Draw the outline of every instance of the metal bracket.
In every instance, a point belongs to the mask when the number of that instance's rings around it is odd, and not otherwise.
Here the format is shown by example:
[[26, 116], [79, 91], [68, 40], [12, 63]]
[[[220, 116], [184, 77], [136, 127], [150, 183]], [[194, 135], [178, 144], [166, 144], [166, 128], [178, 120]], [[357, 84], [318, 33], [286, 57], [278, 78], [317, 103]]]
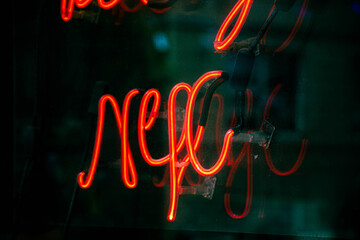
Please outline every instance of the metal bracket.
[[216, 179], [216, 177], [212, 176], [206, 176], [202, 184], [194, 186], [180, 186], [179, 190], [179, 194], [182, 195], [201, 195], [205, 198], [211, 200], [213, 196], [215, 187]]
[[242, 131], [237, 134], [237, 135], [233, 137], [233, 142], [237, 142], [244, 143], [244, 142], [260, 144], [258, 145], [266, 148], [270, 148], [269, 147], [275, 128], [271, 123], [266, 120], [262, 123], [260, 130], [261, 131], [249, 132]]

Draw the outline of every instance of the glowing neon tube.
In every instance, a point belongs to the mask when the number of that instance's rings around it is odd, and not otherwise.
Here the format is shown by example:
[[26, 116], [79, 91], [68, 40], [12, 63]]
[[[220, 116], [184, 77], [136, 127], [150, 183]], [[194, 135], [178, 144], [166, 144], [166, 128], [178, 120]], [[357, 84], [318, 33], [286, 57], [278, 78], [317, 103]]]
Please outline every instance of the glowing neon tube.
[[71, 18], [73, 13], [74, 5], [74, 0], [62, 0], [61, 3], [61, 8], [60, 6], [61, 12], [61, 16], [64, 22], [65, 21], [69, 21]]
[[[146, 92], [141, 101], [140, 108], [138, 124], [138, 139], [139, 143], [140, 151], [144, 159], [149, 165], [154, 166], [160, 166], [166, 163], [170, 158], [169, 154], [161, 158], [157, 159], [152, 158], [147, 145], [146, 135], [145, 132], [150, 129], [153, 125], [159, 112], [160, 102], [160, 93], [155, 89], [151, 89]], [[177, 145], [177, 152], [180, 152], [183, 148], [185, 144], [185, 129], [184, 127], [181, 136]], [[149, 102], [151, 98], [154, 98], [154, 102], [151, 111], [151, 113], [148, 120], [146, 122], [146, 114], [148, 107]], [[189, 93], [190, 91], [190, 87], [188, 84], [186, 88]], [[185, 85], [187, 84], [183, 84], [183, 88]]]
[[[217, 51], [219, 51], [226, 50], [229, 45], [233, 42], [240, 32], [245, 22], [251, 8], [251, 7], [253, 0], [238, 0], [237, 2], [225, 19], [220, 28], [215, 38], [214, 47]], [[224, 36], [226, 33], [227, 29], [228, 29], [235, 18], [237, 13], [239, 13], [239, 15], [233, 28], [228, 35], [224, 38]]]
[[130, 148], [128, 141], [128, 116], [130, 105], [131, 99], [139, 93], [138, 89], [134, 89], [127, 94], [124, 101], [123, 106], [123, 119], [121, 116], [120, 109], [116, 100], [113, 96], [109, 95], [105, 95], [100, 99], [98, 109], [98, 119], [95, 142], [93, 154], [89, 171], [85, 181], [84, 178], [86, 172], [80, 172], [78, 175], [78, 183], [81, 188], [89, 188], [94, 178], [99, 157], [101, 146], [102, 137], [104, 124], [105, 112], [105, 106], [106, 102], [110, 102], [114, 112], [119, 133], [121, 140], [122, 159], [121, 157], [122, 169], [122, 177], [125, 185], [129, 188], [134, 188], [137, 184], [137, 175]]
[[[169, 155], [160, 159], [154, 159], [152, 158], [147, 146], [147, 142], [146, 138], [145, 131], [151, 129], [154, 123], [159, 112], [160, 104], [160, 100], [161, 96], [157, 89], [149, 89], [144, 95], [141, 101], [139, 113], [138, 126], [138, 136], [140, 151], [144, 159], [149, 165], [154, 166], [159, 166], [165, 164], [169, 159]], [[146, 122], [146, 115], [148, 107], [149, 102], [152, 97], [153, 99], [153, 104], [150, 115]]]
[[[130, 91], [126, 96], [123, 103], [123, 118], [122, 120], [123, 126], [121, 142], [122, 143], [121, 147], [122, 151], [122, 177], [125, 184], [128, 188], [132, 188], [136, 187], [137, 183], [137, 176], [134, 164], [133, 158], [131, 152], [129, 143], [128, 138], [128, 121], [129, 117], [128, 117], [130, 106], [131, 101], [134, 96], [140, 93], [139, 92], [136, 88], [135, 90]], [[128, 176], [128, 170], [130, 170], [130, 176]]]
[[[198, 151], [199, 148], [203, 138], [204, 128], [198, 128], [196, 133], [195, 135], [194, 146], [195, 152]], [[180, 185], [182, 182], [185, 172], [187, 165], [185, 164], [190, 163], [190, 159], [189, 154], [187, 154], [182, 162], [183, 164], [184, 162], [184, 166], [179, 169], [178, 178], [178, 184]]]
[[91, 3], [92, 0], [75, 0], [75, 3], [78, 8], [83, 8], [87, 6]]
[[101, 8], [105, 9], [109, 9], [113, 7], [117, 4], [118, 4], [119, 0], [111, 0], [107, 2], [104, 0], [98, 0], [98, 3]]
[[[179, 187], [182, 182], [188, 164], [191, 163], [195, 170], [199, 175], [206, 176], [214, 175], [220, 171], [224, 164], [227, 155], [230, 150], [230, 142], [232, 137], [240, 130], [236, 127], [227, 131], [225, 135], [220, 155], [216, 163], [210, 169], [205, 169], [200, 165], [196, 155], [203, 138], [206, 122], [205, 117], [200, 117], [199, 126], [198, 125], [194, 140], [192, 130], [192, 124], [194, 107], [197, 95], [202, 85], [214, 78], [218, 78], [212, 83], [208, 89], [211, 93], [214, 90], [212, 86], [217, 86], [224, 74], [220, 71], [207, 72], [195, 82], [192, 88], [187, 83], [180, 83], [174, 86], [169, 95], [168, 104], [168, 114], [169, 154], [160, 160], [149, 158], [147, 162], [151, 165], [156, 166], [168, 163], [166, 170], [166, 174], [160, 184], [163, 184], [169, 177], [170, 181], [170, 194], [167, 220], [174, 221], [176, 216], [179, 194]], [[105, 115], [105, 106], [108, 101], [113, 109], [121, 141], [121, 173], [124, 184], [129, 188], [134, 188], [137, 184], [137, 175], [129, 143], [128, 124], [130, 104], [132, 100], [139, 92], [136, 88], [125, 96], [121, 113], [115, 98], [110, 95], [105, 95], [100, 99], [98, 109], [98, 122], [94, 149], [90, 168], [86, 177], [84, 172], [79, 173], [78, 178], [79, 185], [83, 188], [88, 188], [92, 183], [95, 173], [99, 157], [103, 131], [103, 127]], [[226, 182], [227, 191], [224, 196], [224, 200], [225, 208], [229, 216], [236, 219], [242, 218], [248, 215], [251, 207], [253, 190], [253, 165], [252, 148], [250, 143], [245, 143], [239, 155], [232, 166]], [[159, 113], [160, 97], [160, 93], [156, 89], [151, 89], [144, 94], [142, 99], [139, 114], [139, 123], [138, 127], [139, 139], [145, 136], [144, 133], [152, 128]], [[241, 161], [246, 154], [247, 160], [247, 191], [245, 208], [241, 214], [235, 214], [231, 208], [230, 199], [231, 194], [230, 190], [233, 183], [234, 176], [238, 168]], [[183, 128], [178, 142], [176, 134], [176, 98], [178, 93], [183, 90], [186, 92], [188, 97]], [[296, 171], [302, 163], [306, 152], [308, 141], [304, 138], [298, 159], [294, 165], [289, 171], [283, 172], [277, 170], [272, 161], [270, 153], [266, 148], [264, 150], [266, 161], [271, 171], [278, 175], [289, 175]], [[264, 120], [269, 117], [270, 108], [275, 97], [282, 85], [278, 85], [269, 96], [264, 112]], [[248, 117], [251, 113], [253, 97], [251, 91], [247, 89], [247, 109], [246, 114]], [[186, 146], [187, 154], [182, 161], [178, 161], [178, 155], [186, 142]], [[200, 106], [205, 113], [209, 110], [208, 102], [204, 100], [204, 107]], [[153, 100], [149, 115], [146, 114], [149, 107], [150, 100]], [[146, 139], [144, 137], [144, 142], [143, 146], [147, 149]], [[196, 185], [190, 181], [190, 185]]]
[[176, 97], [179, 91], [184, 90], [190, 95], [191, 88], [188, 84], [182, 83], [178, 83], [180, 84], [175, 85], [171, 91], [169, 96], [168, 105], [168, 122], [169, 144], [170, 166], [170, 199], [169, 210], [167, 219], [170, 221], [174, 221], [175, 219], [176, 212], [178, 200], [178, 193], [177, 172], [176, 165], [177, 161], [176, 132], [176, 117], [175, 113], [176, 103]]
[[61, 12], [61, 16], [64, 21], [68, 21], [71, 19], [73, 12], [74, 8], [74, 4], [79, 8], [83, 8], [90, 4], [92, 0], [61, 0], [61, 7], [60, 5]]
[[[207, 169], [201, 166], [197, 157], [196, 152], [194, 147], [193, 136], [193, 123], [192, 125], [193, 117], [193, 112], [196, 98], [199, 91], [202, 85], [208, 81], [214, 78], [220, 77], [223, 71], [213, 71], [203, 74], [194, 84], [190, 96], [187, 103], [185, 119], [186, 125], [186, 145], [190, 160], [191, 163], [194, 168], [200, 175], [207, 176], [213, 175], [220, 171], [224, 164], [228, 152], [231, 139], [234, 134], [232, 129], [228, 130], [224, 137], [224, 141], [220, 156], [215, 164], [211, 168]], [[204, 126], [199, 125], [196, 132], [203, 132]]]
[[[160, 93], [155, 89], [151, 89], [146, 92], [141, 100], [138, 125], [138, 135], [140, 151], [145, 161], [152, 166], [159, 166], [169, 162], [170, 188], [170, 201], [167, 219], [170, 221], [175, 221], [178, 198], [178, 178], [176, 166], [177, 160], [177, 155], [185, 145], [185, 134], [184, 127], [178, 144], [177, 142], [176, 135], [176, 117], [175, 113], [176, 103], [176, 97], [179, 91], [184, 90], [189, 96], [191, 89], [190, 85], [183, 83], [179, 83], [173, 87], [170, 93], [168, 103], [168, 123], [169, 145], [169, 154], [162, 158], [158, 159], [154, 159], [152, 158], [147, 146], [145, 131], [151, 129], [154, 124], [159, 112], [160, 102]], [[153, 103], [149, 117], [146, 120], [146, 114], [150, 100], [153, 99]]]

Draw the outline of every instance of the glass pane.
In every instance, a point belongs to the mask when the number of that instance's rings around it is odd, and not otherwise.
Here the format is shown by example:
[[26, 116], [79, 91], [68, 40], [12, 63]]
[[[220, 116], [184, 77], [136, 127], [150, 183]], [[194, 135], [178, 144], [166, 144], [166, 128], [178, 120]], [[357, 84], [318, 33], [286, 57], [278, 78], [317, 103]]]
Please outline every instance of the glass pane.
[[136, 237], [168, 239], [184, 238], [195, 239], [255, 239], [262, 238], [289, 239], [336, 238], [355, 239], [359, 237], [359, 164], [357, 152], [360, 141], [359, 88], [359, 1], [330, 1], [296, 0], [292, 1], [236, 0], [125, 0], [111, 1], [79, 0], [39, 1], [13, 3], [13, 77], [10, 85], [13, 133], [10, 162], [4, 164], [6, 189], [5, 219], [8, 224], [3, 232], [3, 237], [76, 239], [86, 237], [122, 237], [125, 233]]

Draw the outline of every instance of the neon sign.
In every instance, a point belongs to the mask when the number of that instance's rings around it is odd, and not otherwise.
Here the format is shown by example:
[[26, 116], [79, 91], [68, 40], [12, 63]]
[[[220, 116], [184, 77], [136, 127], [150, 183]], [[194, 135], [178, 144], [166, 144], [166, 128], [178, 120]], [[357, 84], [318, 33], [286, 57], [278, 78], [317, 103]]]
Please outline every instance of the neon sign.
[[[239, 0], [230, 12], [221, 26], [216, 36], [214, 44], [214, 48], [219, 51], [225, 50], [234, 40], [238, 35], [242, 28], [250, 11], [253, 0]], [[93, 0], [61, 0], [61, 16], [64, 21], [68, 21], [71, 20], [75, 6], [78, 8], [84, 8], [90, 4]], [[113, 7], [118, 4], [125, 10], [131, 12], [138, 10], [142, 5], [149, 5], [149, 0], [141, 0], [141, 2], [132, 9], [129, 8], [123, 0], [112, 0], [107, 2], [103, 0], [97, 0], [98, 5], [103, 9], [109, 9]], [[235, 18], [237, 14], [239, 14], [238, 18], [233, 28], [226, 38], [224, 36], [228, 28]], [[161, 9], [152, 8], [150, 3], [150, 7], [154, 12], [161, 13], [169, 9], [169, 7], [167, 8], [161, 7]]]
[[[167, 170], [162, 181], [155, 185], [162, 186], [166, 180], [170, 178], [170, 195], [167, 217], [168, 221], [175, 221], [181, 185], [187, 169], [190, 164], [199, 176], [210, 177], [215, 175], [221, 171], [227, 162], [231, 167], [225, 186], [230, 189], [233, 182], [234, 176], [241, 161], [246, 155], [247, 163], [247, 188], [246, 203], [243, 213], [238, 215], [233, 212], [230, 205], [230, 191], [226, 192], [224, 198], [225, 209], [232, 218], [242, 218], [248, 215], [251, 207], [253, 187], [253, 162], [251, 141], [245, 142], [238, 156], [234, 161], [232, 153], [233, 140], [242, 130], [237, 127], [229, 128], [223, 138], [222, 145], [218, 146], [219, 155], [212, 167], [206, 168], [202, 165], [197, 154], [201, 145], [204, 136], [211, 99], [213, 98], [215, 89], [226, 81], [229, 76], [221, 71], [211, 71], [204, 74], [191, 86], [186, 83], [178, 83], [171, 90], [168, 100], [167, 128], [168, 132], [168, 145], [169, 153], [161, 158], [156, 159], [151, 156], [146, 139], [146, 132], [152, 128], [159, 115], [161, 96], [158, 90], [152, 88], [143, 94], [137, 89], [130, 90], [125, 97], [121, 110], [116, 99], [111, 95], [105, 95], [100, 98], [98, 106], [98, 120], [94, 148], [90, 167], [87, 173], [83, 172], [79, 173], [77, 179], [79, 186], [85, 189], [91, 186], [95, 175], [100, 154], [104, 124], [106, 103], [110, 104], [114, 113], [121, 142], [121, 174], [124, 185], [128, 188], [136, 188], [138, 181], [137, 173], [129, 142], [129, 109], [134, 97], [142, 95], [139, 111], [137, 132], [140, 152], [144, 160], [151, 166], [160, 166], [167, 165]], [[215, 38], [214, 47], [217, 51], [223, 51], [228, 49], [240, 32], [250, 11], [253, 0], [238, 0], [222, 24]], [[307, 139], [303, 139], [299, 156], [291, 169], [285, 172], [279, 171], [272, 161], [270, 151], [265, 145], [263, 146], [266, 163], [274, 174], [283, 176], [292, 174], [299, 169], [306, 153], [308, 143]], [[177, 140], [176, 129], [176, 104], [177, 94], [182, 91], [187, 94], [187, 98], [183, 125], [180, 137]], [[64, 21], [70, 21], [75, 6], [81, 8], [88, 6], [92, 0], [61, 0], [61, 16]], [[198, 124], [195, 129], [193, 125], [194, 119], [195, 103], [201, 88], [209, 82], [210, 86], [201, 104], [201, 116]], [[276, 51], [281, 51], [288, 46], [299, 29], [306, 11], [308, 0], [304, 0], [302, 8], [295, 26], [287, 39]], [[118, 4], [129, 11], [135, 11], [143, 5], [151, 5], [147, 0], [143, 0], [133, 9], [129, 9], [123, 0], [112, 0], [108, 1], [98, 0], [99, 8], [109, 9]], [[272, 102], [281, 87], [279, 84], [271, 94], [264, 109], [263, 122], [268, 119]], [[247, 88], [246, 93], [247, 103], [246, 114], [250, 116], [252, 109], [252, 91]], [[219, 105], [218, 116], [221, 116], [222, 99], [217, 96]], [[231, 31], [227, 30], [238, 15], [238, 17]], [[161, 11], [169, 9], [167, 5], [153, 11]], [[178, 154], [186, 150], [186, 154], [183, 158]], [[261, 40], [261, 44], [265, 42], [266, 33]], [[219, 138], [218, 131], [216, 131], [217, 138]], [[262, 125], [260, 132], [264, 130]]]
[[[114, 7], [118, 4], [126, 11], [130, 12], [134, 12], [140, 9], [143, 5], [147, 5], [154, 12], [158, 13], [162, 13], [170, 9], [171, 8], [166, 6], [171, 5], [173, 1], [168, 1], [168, 3], [162, 4], [153, 4], [148, 2], [148, 0], [140, 0], [138, 4], [132, 8], [129, 8], [125, 2], [125, 0], [112, 0], [108, 1], [102, 0], [97, 0], [97, 3], [101, 9], [109, 9]], [[93, 0], [61, 0], [61, 16], [64, 21], [68, 21], [71, 20], [75, 6], [78, 8], [84, 8], [88, 6], [92, 1]]]
[[[202, 105], [202, 112], [195, 136], [193, 136], [193, 128], [192, 124], [195, 101], [200, 89], [204, 84], [214, 79], [213, 85], [219, 85], [226, 80], [226, 75], [221, 71], [212, 71], [204, 74], [191, 86], [185, 83], [176, 84], [172, 89], [169, 95], [168, 104], [168, 121], [169, 153], [165, 156], [155, 160], [151, 155], [148, 148], [146, 137], [146, 131], [150, 130], [154, 124], [159, 114], [160, 98], [160, 93], [155, 89], [148, 90], [142, 97], [140, 105], [138, 127], [138, 138], [140, 151], [145, 161], [152, 166], [161, 166], [167, 164], [168, 168], [167, 174], [170, 179], [170, 200], [167, 218], [170, 221], [175, 221], [177, 204], [179, 197], [179, 187], [182, 183], [186, 168], [191, 165], [200, 176], [213, 176], [220, 172], [224, 166], [230, 151], [232, 138], [240, 132], [236, 127], [228, 130], [225, 135], [220, 153], [215, 163], [212, 167], [207, 169], [202, 166], [196, 154], [198, 151], [204, 135], [206, 123], [206, 118], [209, 105], [204, 101]], [[137, 186], [137, 174], [128, 139], [128, 128], [129, 108], [132, 100], [136, 95], [140, 94], [140, 90], [134, 89], [127, 94], [124, 100], [122, 110], [114, 97], [110, 95], [105, 95], [100, 99], [98, 109], [98, 121], [94, 149], [88, 175], [84, 172], [79, 173], [78, 180], [80, 187], [85, 188], [89, 188], [93, 181], [100, 153], [105, 114], [105, 105], [108, 101], [113, 109], [121, 140], [121, 173], [123, 181], [126, 187], [133, 188]], [[234, 175], [242, 159], [247, 155], [247, 197], [246, 206], [243, 214], [239, 215], [235, 215], [231, 210], [230, 203], [230, 193], [225, 193], [225, 204], [226, 210], [231, 217], [238, 218], [246, 217], [250, 209], [252, 198], [252, 148], [250, 143], [245, 143], [239, 155], [233, 164], [226, 183], [226, 187], [231, 187]], [[185, 91], [188, 96], [186, 107], [184, 124], [182, 127], [181, 135], [177, 141], [176, 134], [176, 96], [181, 91]], [[273, 164], [269, 150], [264, 147], [266, 161], [271, 171], [278, 175], [289, 175], [293, 173], [300, 167], [306, 152], [307, 144], [307, 140], [303, 139], [299, 156], [293, 167], [288, 172], [280, 172]], [[269, 117], [270, 108], [274, 98], [281, 87], [281, 84], [274, 89], [269, 98], [264, 111], [264, 121]], [[187, 154], [183, 159], [179, 159], [178, 155], [184, 149], [186, 149]], [[248, 106], [247, 113], [250, 113], [251, 101], [248, 101]], [[154, 100], [150, 109], [149, 108], [149, 100]], [[251, 99], [250, 89], [248, 92], [248, 99]]]
[[[219, 51], [224, 50], [231, 44], [238, 35], [242, 28], [245, 22], [251, 8], [252, 2], [254, 1], [250, 0], [239, 0], [235, 5], [230, 12], [222, 24], [216, 36], [214, 44], [215, 49]], [[237, 13], [239, 13], [239, 15], [237, 20], [233, 28], [226, 38], [224, 40], [224, 36], [226, 32], [226, 31], [235, 18]]]

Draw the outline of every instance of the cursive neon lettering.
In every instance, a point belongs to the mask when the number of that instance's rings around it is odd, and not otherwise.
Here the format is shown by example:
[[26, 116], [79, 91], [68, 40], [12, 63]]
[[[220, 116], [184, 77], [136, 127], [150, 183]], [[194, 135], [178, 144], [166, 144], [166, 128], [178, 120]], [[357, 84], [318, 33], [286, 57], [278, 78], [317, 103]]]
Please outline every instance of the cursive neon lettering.
[[109, 9], [113, 7], [117, 4], [118, 4], [119, 0], [111, 0], [107, 2], [104, 0], [98, 0], [98, 3], [101, 8], [105, 9]]
[[75, 5], [79, 8], [84, 8], [90, 4], [92, 0], [61, 0], [61, 16], [64, 21], [69, 21], [72, 17], [74, 6]]
[[[224, 202], [226, 211], [230, 217], [237, 219], [247, 216], [251, 207], [253, 191], [253, 160], [252, 147], [251, 143], [245, 143], [235, 161], [232, 158], [231, 144], [233, 137], [239, 132], [235, 128], [227, 130], [224, 136], [222, 145], [218, 145], [220, 137], [220, 126], [223, 101], [220, 95], [215, 96], [218, 100], [218, 111], [216, 131], [217, 148], [219, 156], [210, 168], [205, 168], [200, 162], [198, 153], [204, 134], [210, 102], [206, 102], [203, 98], [200, 107], [200, 112], [207, 113], [201, 116], [194, 135], [193, 120], [195, 105], [200, 90], [206, 83], [215, 82], [223, 77], [223, 71], [211, 71], [204, 74], [191, 86], [185, 83], [176, 84], [172, 89], [169, 95], [167, 121], [168, 142], [169, 154], [157, 159], [152, 157], [146, 139], [146, 133], [150, 131], [158, 118], [161, 100], [161, 96], [158, 90], [150, 89], [142, 96], [139, 111], [137, 132], [140, 152], [145, 162], [151, 166], [162, 166], [167, 164], [165, 174], [160, 182], [153, 182], [157, 186], [164, 186], [169, 179], [170, 187], [169, 206], [167, 216], [167, 221], [175, 221], [179, 197], [179, 189], [185, 176], [190, 185], [197, 185], [190, 178], [186, 169], [190, 164], [199, 176], [199, 184], [203, 176], [212, 176], [220, 172], [226, 162], [230, 153], [228, 164], [231, 168], [226, 183], [227, 191], [224, 196]], [[113, 109], [121, 142], [121, 175], [125, 186], [134, 189], [137, 185], [137, 174], [129, 142], [128, 126], [129, 122], [129, 111], [132, 99], [139, 94], [139, 90], [135, 89], [126, 94], [121, 110], [114, 96], [104, 94], [99, 101], [98, 110], [98, 120], [93, 153], [89, 170], [78, 174], [77, 180], [81, 188], [89, 188], [93, 182], [100, 154], [104, 124], [106, 103], [110, 103]], [[240, 32], [250, 11], [253, 0], [238, 0], [222, 24], [215, 38], [214, 47], [217, 51], [226, 50]], [[244, 210], [241, 214], [236, 214], [232, 211], [230, 201], [230, 190], [236, 172], [240, 163], [245, 156], [247, 160], [247, 187], [246, 202]], [[303, 138], [298, 159], [290, 170], [283, 172], [278, 170], [273, 163], [269, 149], [264, 147], [264, 153], [267, 164], [272, 172], [282, 176], [289, 175], [297, 171], [302, 163], [307, 150], [308, 140]], [[135, 11], [143, 5], [147, 5], [152, 11], [160, 13], [167, 11], [171, 7], [152, 8], [148, 0], [142, 0], [132, 9], [128, 8], [123, 0], [98, 0], [98, 5], [104, 9], [109, 9], [119, 4], [127, 11]], [[185, 91], [187, 95], [185, 114], [181, 133], [178, 139], [176, 133], [176, 99], [179, 91]], [[90, 4], [92, 0], [61, 0], [61, 16], [64, 21], [70, 21], [75, 6], [79, 8], [83, 8]], [[281, 51], [288, 46], [296, 34], [302, 22], [309, 0], [304, 0], [301, 12], [293, 29], [287, 39], [276, 51]], [[269, 118], [271, 105], [282, 85], [278, 85], [270, 95], [264, 110], [263, 121]], [[247, 89], [246, 94], [247, 106], [246, 117], [250, 116], [252, 112], [253, 98], [251, 90]], [[187, 154], [180, 160], [179, 155], [185, 149]], [[228, 30], [237, 16], [237, 20], [231, 30]], [[265, 42], [265, 37], [261, 40]]]
[[[129, 12], [134, 12], [138, 10], [144, 5], [148, 6], [153, 12], [161, 14], [169, 10], [172, 7], [166, 7], [158, 9], [154, 7], [149, 6], [149, 3], [147, 0], [143, 0], [139, 1], [139, 3], [132, 8], [129, 8], [125, 2], [127, 0], [108, 0], [110, 1], [102, 0], [97, 0], [97, 2], [100, 8], [105, 9], [110, 9], [114, 7], [118, 4], [126, 11]], [[78, 8], [84, 8], [89, 5], [92, 1], [93, 0], [61, 0], [61, 6], [60, 4], [61, 13], [61, 17], [63, 21], [67, 21], [71, 20], [75, 6]]]
[[[215, 37], [214, 46], [215, 50], [220, 52], [226, 50], [239, 34], [245, 23], [252, 6], [253, 0], [238, 0], [221, 25]], [[114, 8], [118, 3], [125, 11], [134, 12], [141, 8], [144, 5], [148, 6], [153, 12], [161, 14], [169, 10], [172, 7], [163, 7], [157, 8], [151, 7], [148, 0], [142, 0], [132, 8], [130, 8], [126, 5], [125, 0], [112, 0], [108, 1], [102, 0], [97, 0], [99, 7], [106, 9]], [[64, 21], [69, 21], [72, 17], [74, 9], [74, 5], [79, 8], [84, 8], [91, 3], [92, 0], [61, 0], [61, 16]], [[304, 0], [302, 6], [302, 7], [296, 22], [291, 32], [287, 38], [279, 47], [274, 50], [274, 52], [279, 52], [284, 50], [293, 40], [302, 24], [308, 6], [309, 0]], [[234, 19], [238, 16], [234, 25], [230, 32], [226, 36], [226, 34]], [[268, 28], [260, 42], [265, 44], [267, 34], [269, 29]], [[275, 9], [275, 4], [269, 14], [268, 18]]]
[[[226, 132], [219, 156], [213, 167], [207, 169], [201, 166], [196, 154], [201, 144], [204, 134], [206, 123], [198, 126], [194, 137], [192, 133], [193, 129], [192, 122], [195, 102], [200, 88], [206, 83], [215, 78], [217, 78], [214, 82], [222, 76], [222, 71], [211, 71], [203, 75], [191, 86], [185, 83], [180, 83], [174, 86], [169, 94], [168, 105], [168, 139], [169, 153], [165, 156], [158, 159], [153, 159], [147, 146], [146, 135], [145, 133], [152, 128], [159, 114], [160, 102], [160, 93], [155, 89], [148, 90], [143, 96], [140, 104], [138, 124], [138, 140], [141, 153], [145, 161], [152, 166], [159, 166], [167, 164], [165, 174], [160, 182], [155, 184], [158, 186], [164, 186], [165, 182], [170, 178], [170, 190], [169, 207], [167, 216], [167, 220], [171, 221], [175, 220], [179, 196], [179, 189], [185, 175], [190, 185], [198, 185], [200, 182], [194, 184], [186, 174], [186, 169], [190, 164], [200, 176], [211, 176], [217, 174], [223, 167], [229, 153], [231, 153], [231, 142], [232, 138], [235, 134], [234, 130], [230, 129]], [[137, 175], [128, 139], [128, 124], [130, 103], [135, 96], [139, 94], [139, 90], [135, 89], [126, 94], [121, 112], [117, 102], [113, 96], [109, 95], [105, 95], [99, 100], [98, 115], [98, 121], [95, 142], [91, 164], [85, 180], [85, 171], [78, 174], [78, 182], [81, 188], [87, 188], [91, 186], [95, 174], [100, 152], [105, 114], [105, 105], [108, 101], [113, 109], [117, 124], [121, 141], [121, 173], [124, 184], [129, 188], [134, 188], [137, 184]], [[226, 183], [227, 191], [224, 196], [224, 202], [226, 211], [230, 217], [237, 219], [247, 216], [251, 207], [253, 187], [253, 166], [252, 147], [250, 143], [245, 143], [235, 161], [232, 161], [230, 171]], [[246, 156], [247, 162], [247, 187], [246, 202], [244, 210], [240, 215], [236, 214], [232, 211], [230, 201], [231, 187], [236, 172], [241, 161]], [[278, 175], [289, 175], [295, 172], [301, 165], [307, 150], [307, 139], [303, 139], [300, 152], [298, 159], [294, 165], [289, 171], [281, 172], [274, 167], [269, 150], [264, 147], [265, 159], [271, 171]], [[185, 113], [185, 118], [179, 139], [177, 139], [176, 132], [176, 97], [180, 91], [185, 91], [188, 96]], [[269, 97], [264, 112], [264, 120], [269, 117], [271, 105], [277, 93], [278, 93], [282, 85], [278, 85], [272, 92]], [[247, 100], [247, 116], [251, 115], [252, 101], [252, 94], [251, 90], [246, 90]], [[178, 155], [184, 148], [188, 152], [183, 159], [178, 159]], [[208, 106], [199, 106], [203, 110]], [[152, 106], [149, 107], [150, 100], [152, 100]], [[219, 109], [222, 107], [219, 99]], [[146, 114], [149, 109], [151, 114]], [[222, 112], [218, 110], [218, 115]]]
[[105, 112], [105, 106], [106, 102], [110, 102], [114, 112], [119, 133], [121, 140], [121, 148], [122, 156], [121, 160], [122, 166], [122, 178], [124, 183], [128, 188], [132, 188], [136, 187], [137, 183], [137, 176], [134, 163], [129, 144], [128, 139], [128, 117], [129, 109], [132, 98], [138, 94], [139, 92], [136, 88], [127, 94], [124, 101], [123, 106], [123, 111], [121, 117], [120, 109], [116, 100], [113, 96], [109, 95], [105, 95], [99, 100], [97, 129], [96, 133], [95, 144], [91, 164], [86, 180], [84, 180], [85, 172], [78, 173], [78, 183], [81, 188], [89, 188], [91, 185], [94, 178], [95, 173], [98, 162], [101, 146], [102, 137], [104, 124]]
[[[241, 30], [243, 26], [250, 11], [253, 0], [239, 0], [232, 9], [225, 19], [220, 28], [216, 36], [214, 44], [214, 47], [217, 51], [221, 51], [226, 49], [234, 40], [237, 37]], [[224, 38], [227, 29], [228, 29], [235, 18], [237, 13], [239, 13], [239, 15], [233, 28], [228, 35]]]
[[[210, 169], [206, 169], [202, 167], [196, 155], [193, 140], [193, 128], [192, 124], [193, 120], [193, 111], [195, 103], [196, 97], [202, 85], [213, 78], [221, 76], [222, 71], [214, 71], [205, 74], [198, 79], [195, 83], [192, 89], [187, 105], [187, 109], [185, 117], [186, 127], [186, 146], [190, 157], [190, 161], [195, 170], [201, 175], [206, 176], [214, 175], [219, 172], [225, 162], [229, 148], [230, 141], [234, 133], [231, 129], [225, 134], [224, 143], [219, 157], [216, 163]], [[204, 133], [204, 126], [198, 126], [198, 131]]]
[[169, 211], [167, 219], [171, 221], [175, 220], [175, 217], [178, 199], [178, 188], [177, 171], [176, 167], [177, 159], [177, 154], [181, 149], [183, 144], [179, 144], [180, 148], [176, 148], [176, 117], [175, 113], [176, 103], [176, 97], [179, 91], [184, 90], [189, 94], [191, 89], [189, 85], [184, 83], [176, 84], [172, 91], [171, 91], [168, 103], [168, 112], [169, 110], [168, 119], [168, 125], [169, 141], [170, 169], [170, 202]]

